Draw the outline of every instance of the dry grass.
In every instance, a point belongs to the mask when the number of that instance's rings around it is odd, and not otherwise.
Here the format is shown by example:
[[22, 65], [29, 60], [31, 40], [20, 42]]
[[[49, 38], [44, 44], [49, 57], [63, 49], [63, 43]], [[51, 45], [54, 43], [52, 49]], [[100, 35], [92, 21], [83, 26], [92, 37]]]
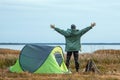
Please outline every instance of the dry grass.
[[4, 49], [0, 49], [0, 68], [5, 68], [9, 66], [14, 64], [19, 55], [20, 51], [18, 50]]
[[19, 54], [21, 52], [19, 50], [15, 50], [9, 49], [0, 48], [0, 54], [6, 54], [4, 55], [9, 54]]
[[94, 51], [94, 53], [99, 54], [120, 54], [120, 50], [108, 49], [106, 50], [100, 50]]
[[[14, 50], [4, 49], [0, 49], [0, 80], [120, 80], [120, 50], [100, 50], [96, 51], [91, 54], [88, 53], [80, 54], [79, 58], [81, 67], [80, 68], [80, 73], [76, 73], [75, 70], [74, 65], [74, 61], [72, 57], [71, 61], [71, 67], [70, 65], [72, 73], [73, 74], [32, 74], [27, 72], [21, 73], [12, 73], [7, 71], [7, 68], [15, 63], [15, 62], [19, 55], [20, 51]], [[84, 72], [85, 67], [88, 60], [89, 59], [93, 59], [96, 64], [98, 68], [101, 72], [101, 74], [96, 74], [91, 72], [87, 73]]]

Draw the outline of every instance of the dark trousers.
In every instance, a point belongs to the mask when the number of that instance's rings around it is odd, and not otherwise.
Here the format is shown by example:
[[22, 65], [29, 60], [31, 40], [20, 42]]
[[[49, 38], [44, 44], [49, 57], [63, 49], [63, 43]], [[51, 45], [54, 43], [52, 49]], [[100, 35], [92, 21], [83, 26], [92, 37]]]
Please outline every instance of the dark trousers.
[[78, 60], [79, 56], [78, 51], [69, 51], [68, 53], [67, 51], [66, 61], [66, 65], [69, 70], [70, 59], [72, 55], [72, 53], [73, 53], [75, 64], [76, 71], [78, 72], [79, 67], [79, 63]]

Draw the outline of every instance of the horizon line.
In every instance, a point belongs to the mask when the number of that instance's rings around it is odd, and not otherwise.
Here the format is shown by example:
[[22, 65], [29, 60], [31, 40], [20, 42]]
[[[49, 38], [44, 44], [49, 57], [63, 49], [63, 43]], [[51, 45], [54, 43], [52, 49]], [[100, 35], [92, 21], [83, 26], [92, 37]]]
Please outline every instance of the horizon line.
[[[46, 45], [65, 45], [65, 43], [0, 43], [0, 45], [22, 45], [33, 44]], [[120, 45], [120, 43], [113, 43], [115, 42], [107, 43], [100, 42], [96, 43], [81, 43], [81, 45]]]

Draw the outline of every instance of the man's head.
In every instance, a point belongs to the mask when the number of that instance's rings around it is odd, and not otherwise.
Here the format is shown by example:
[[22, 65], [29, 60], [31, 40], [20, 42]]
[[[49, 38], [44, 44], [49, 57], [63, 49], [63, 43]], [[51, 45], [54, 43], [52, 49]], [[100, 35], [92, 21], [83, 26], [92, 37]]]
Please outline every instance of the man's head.
[[76, 29], [76, 27], [73, 23], [71, 26], [71, 29]]

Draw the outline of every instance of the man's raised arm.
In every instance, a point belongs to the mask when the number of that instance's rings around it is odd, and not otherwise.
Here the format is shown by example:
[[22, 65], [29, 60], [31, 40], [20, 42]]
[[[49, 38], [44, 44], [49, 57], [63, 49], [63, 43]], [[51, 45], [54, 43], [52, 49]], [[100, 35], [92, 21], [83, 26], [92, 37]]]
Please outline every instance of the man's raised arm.
[[55, 29], [55, 25], [51, 24], [50, 27], [53, 29]]
[[92, 24], [91, 22], [91, 27], [97, 26], [96, 25], [96, 23], [94, 21]]
[[65, 36], [68, 36], [70, 34], [66, 33], [68, 32], [59, 28], [55, 27], [55, 25], [51, 24], [50, 27], [59, 33]]

